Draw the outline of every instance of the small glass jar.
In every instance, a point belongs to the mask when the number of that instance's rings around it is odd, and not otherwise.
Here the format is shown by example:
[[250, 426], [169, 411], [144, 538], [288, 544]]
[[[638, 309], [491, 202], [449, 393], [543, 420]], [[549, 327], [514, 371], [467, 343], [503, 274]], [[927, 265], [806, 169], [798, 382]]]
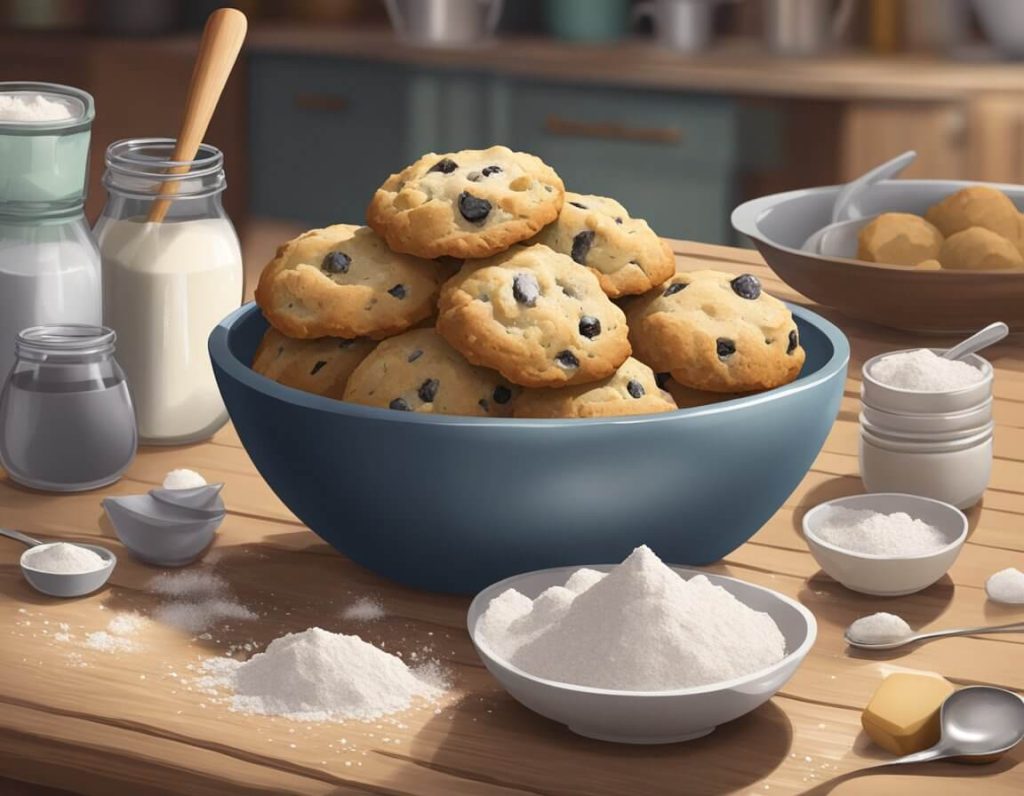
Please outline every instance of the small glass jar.
[[[217, 324], [241, 304], [244, 288], [242, 257], [237, 235], [219, 199], [226, 186], [222, 152], [203, 143], [194, 161], [172, 161], [175, 143], [172, 139], [130, 139], [113, 143], [107, 150], [104, 181], [109, 197], [95, 228], [103, 263], [103, 323], [118, 332], [120, 358], [133, 396], [140, 438], [144, 444], [186, 444], [208, 438], [229, 418], [215, 381], [207, 347], [208, 336]], [[156, 202], [170, 205], [162, 222], [147, 220]]]
[[123, 372], [114, 358], [115, 332], [103, 327], [84, 325], [36, 326], [22, 331], [16, 340], [16, 360], [0, 397], [0, 461], [12, 479], [25, 486], [48, 491], [71, 492], [97, 488], [115, 482], [132, 463], [138, 442], [132, 403]]

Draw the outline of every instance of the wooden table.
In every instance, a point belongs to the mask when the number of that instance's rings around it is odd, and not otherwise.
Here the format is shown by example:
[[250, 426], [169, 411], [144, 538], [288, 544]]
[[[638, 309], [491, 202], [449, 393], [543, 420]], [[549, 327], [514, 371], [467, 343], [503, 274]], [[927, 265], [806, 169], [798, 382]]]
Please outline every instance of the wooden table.
[[[993, 571], [1024, 563], [1024, 358], [1019, 339], [989, 350], [995, 368], [996, 462], [983, 505], [970, 511], [971, 537], [948, 577], [918, 595], [880, 600], [848, 592], [818, 571], [797, 530], [803, 511], [825, 499], [861, 492], [856, 451], [859, 365], [874, 353], [921, 343], [912, 336], [850, 321], [830, 310], [818, 310], [841, 325], [851, 339], [854, 357], [839, 418], [812, 470], [782, 508], [751, 541], [711, 569], [776, 589], [811, 607], [819, 622], [818, 642], [792, 681], [770, 703], [700, 740], [662, 747], [624, 747], [586, 740], [527, 711], [508, 697], [482, 667], [463, 628], [468, 599], [422, 593], [391, 584], [350, 563], [298, 523], [258, 476], [230, 426], [203, 445], [141, 451], [126, 478], [103, 494], [134, 494], [157, 484], [171, 467], [189, 466], [226, 483], [225, 498], [231, 509], [206, 564], [229, 580], [238, 596], [261, 614], [259, 622], [239, 623], [198, 640], [154, 622], [137, 636], [142, 652], [109, 654], [54, 639], [58, 623], [68, 623], [75, 639], [104, 628], [115, 611], [151, 612], [159, 600], [144, 588], [156, 571], [129, 558], [100, 514], [99, 493], [64, 496], [41, 495], [0, 480], [1, 523], [48, 538], [103, 542], [121, 557], [108, 590], [77, 601], [53, 601], [31, 591], [18, 572], [19, 545], [0, 544], [0, 705], [0, 777], [88, 794], [213, 794], [270, 793], [333, 794], [553, 794], [872, 793], [1010, 794], [1024, 792], [1023, 748], [984, 768], [938, 762], [899, 773], [845, 776], [886, 757], [859, 734], [859, 712], [883, 676], [901, 667], [937, 671], [959, 684], [985, 683], [1024, 689], [1024, 637], [952, 638], [889, 656], [852, 654], [842, 642], [842, 630], [856, 617], [879, 610], [896, 611], [916, 627], [973, 625], [1024, 617], [1024, 612], [987, 603], [982, 585]], [[413, 711], [399, 727], [388, 724], [307, 725], [231, 713], [188, 685], [191, 664], [241, 642], [254, 641], [259, 648], [281, 634], [313, 626], [355, 633], [395, 651], [429, 645], [455, 676], [454, 696], [439, 710]], [[676, 243], [682, 267], [694, 267], [692, 256], [723, 270], [755, 273], [779, 297], [803, 301], [765, 269], [757, 255], [736, 249]], [[379, 597], [389, 616], [362, 627], [339, 618], [344, 606], [361, 594]], [[35, 789], [0, 780], [1, 793], [33, 793]]]

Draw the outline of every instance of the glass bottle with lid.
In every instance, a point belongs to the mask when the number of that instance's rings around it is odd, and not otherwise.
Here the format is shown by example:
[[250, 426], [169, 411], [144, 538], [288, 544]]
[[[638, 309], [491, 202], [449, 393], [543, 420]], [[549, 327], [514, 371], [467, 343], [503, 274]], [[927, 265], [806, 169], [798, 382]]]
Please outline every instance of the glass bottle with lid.
[[[216, 385], [207, 349], [207, 337], [221, 319], [241, 304], [243, 293], [243, 267], [238, 237], [220, 202], [226, 182], [221, 151], [203, 143], [194, 161], [173, 162], [173, 139], [131, 139], [116, 142], [107, 149], [104, 182], [109, 197], [95, 228], [103, 260], [104, 323], [119, 333], [119, 357], [133, 396], [140, 438], [147, 444], [184, 444], [207, 438], [227, 421], [227, 413]], [[164, 185], [170, 209], [161, 223], [146, 220]]]
[[0, 82], [0, 379], [9, 372], [14, 360], [15, 339], [20, 331], [30, 326], [55, 323], [99, 324], [101, 320], [101, 286], [99, 253], [83, 214], [90, 134], [95, 109], [91, 95], [75, 88], [47, 83]]
[[122, 371], [114, 358], [115, 334], [109, 329], [85, 325], [50, 325], [28, 328], [19, 334], [16, 344], [16, 361], [0, 395], [0, 460], [11, 479], [29, 487], [51, 491], [79, 491], [97, 488], [116, 481], [131, 463], [136, 451], [137, 436], [131, 400]]

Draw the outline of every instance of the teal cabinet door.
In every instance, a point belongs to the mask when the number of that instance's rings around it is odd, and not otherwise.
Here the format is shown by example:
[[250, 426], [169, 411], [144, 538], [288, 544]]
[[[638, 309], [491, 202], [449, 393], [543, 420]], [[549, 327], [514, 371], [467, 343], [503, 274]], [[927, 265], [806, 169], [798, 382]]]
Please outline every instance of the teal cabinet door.
[[728, 218], [733, 203], [739, 159], [736, 103], [726, 99], [662, 92], [568, 86], [515, 81], [497, 82], [494, 134], [514, 148], [532, 152], [553, 166], [572, 191], [610, 195], [625, 205], [631, 214], [646, 218], [660, 235], [723, 243], [732, 239]]

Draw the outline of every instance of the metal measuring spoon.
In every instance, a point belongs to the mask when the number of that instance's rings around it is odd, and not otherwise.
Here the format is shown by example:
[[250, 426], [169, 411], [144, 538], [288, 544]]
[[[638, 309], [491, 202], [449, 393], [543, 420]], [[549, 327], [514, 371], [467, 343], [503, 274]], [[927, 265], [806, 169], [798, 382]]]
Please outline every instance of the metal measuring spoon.
[[[89, 544], [71, 543], [90, 550], [104, 559], [104, 566], [96, 570], [83, 573], [58, 573], [37, 569], [25, 562], [30, 550], [22, 554], [20, 561], [21, 570], [26, 580], [37, 590], [50, 596], [66, 598], [83, 596], [99, 589], [106, 583], [112, 573], [117, 560], [113, 552], [103, 547]], [[0, 536], [8, 537], [27, 545], [31, 548], [54, 543], [41, 541], [18, 531], [0, 528]]]
[[1024, 622], [1018, 622], [1001, 625], [951, 629], [912, 634], [893, 641], [872, 643], [857, 641], [850, 637], [848, 633], [844, 634], [845, 641], [851, 646], [862, 649], [871, 650], [887, 650], [922, 641], [946, 637], [997, 633], [1024, 632]]
[[1005, 338], [1009, 332], [1008, 326], [1002, 322], [994, 322], [969, 337], [960, 343], [941, 354], [942, 358], [953, 360], [960, 360], [971, 354], [975, 353]]
[[876, 767], [923, 762], [956, 757], [982, 757], [1001, 754], [1011, 749], [1024, 738], [1024, 699], [1011, 691], [990, 686], [970, 686], [958, 690], [948, 697], [941, 707], [940, 716], [941, 737], [938, 743], [931, 748], [883, 763]]

